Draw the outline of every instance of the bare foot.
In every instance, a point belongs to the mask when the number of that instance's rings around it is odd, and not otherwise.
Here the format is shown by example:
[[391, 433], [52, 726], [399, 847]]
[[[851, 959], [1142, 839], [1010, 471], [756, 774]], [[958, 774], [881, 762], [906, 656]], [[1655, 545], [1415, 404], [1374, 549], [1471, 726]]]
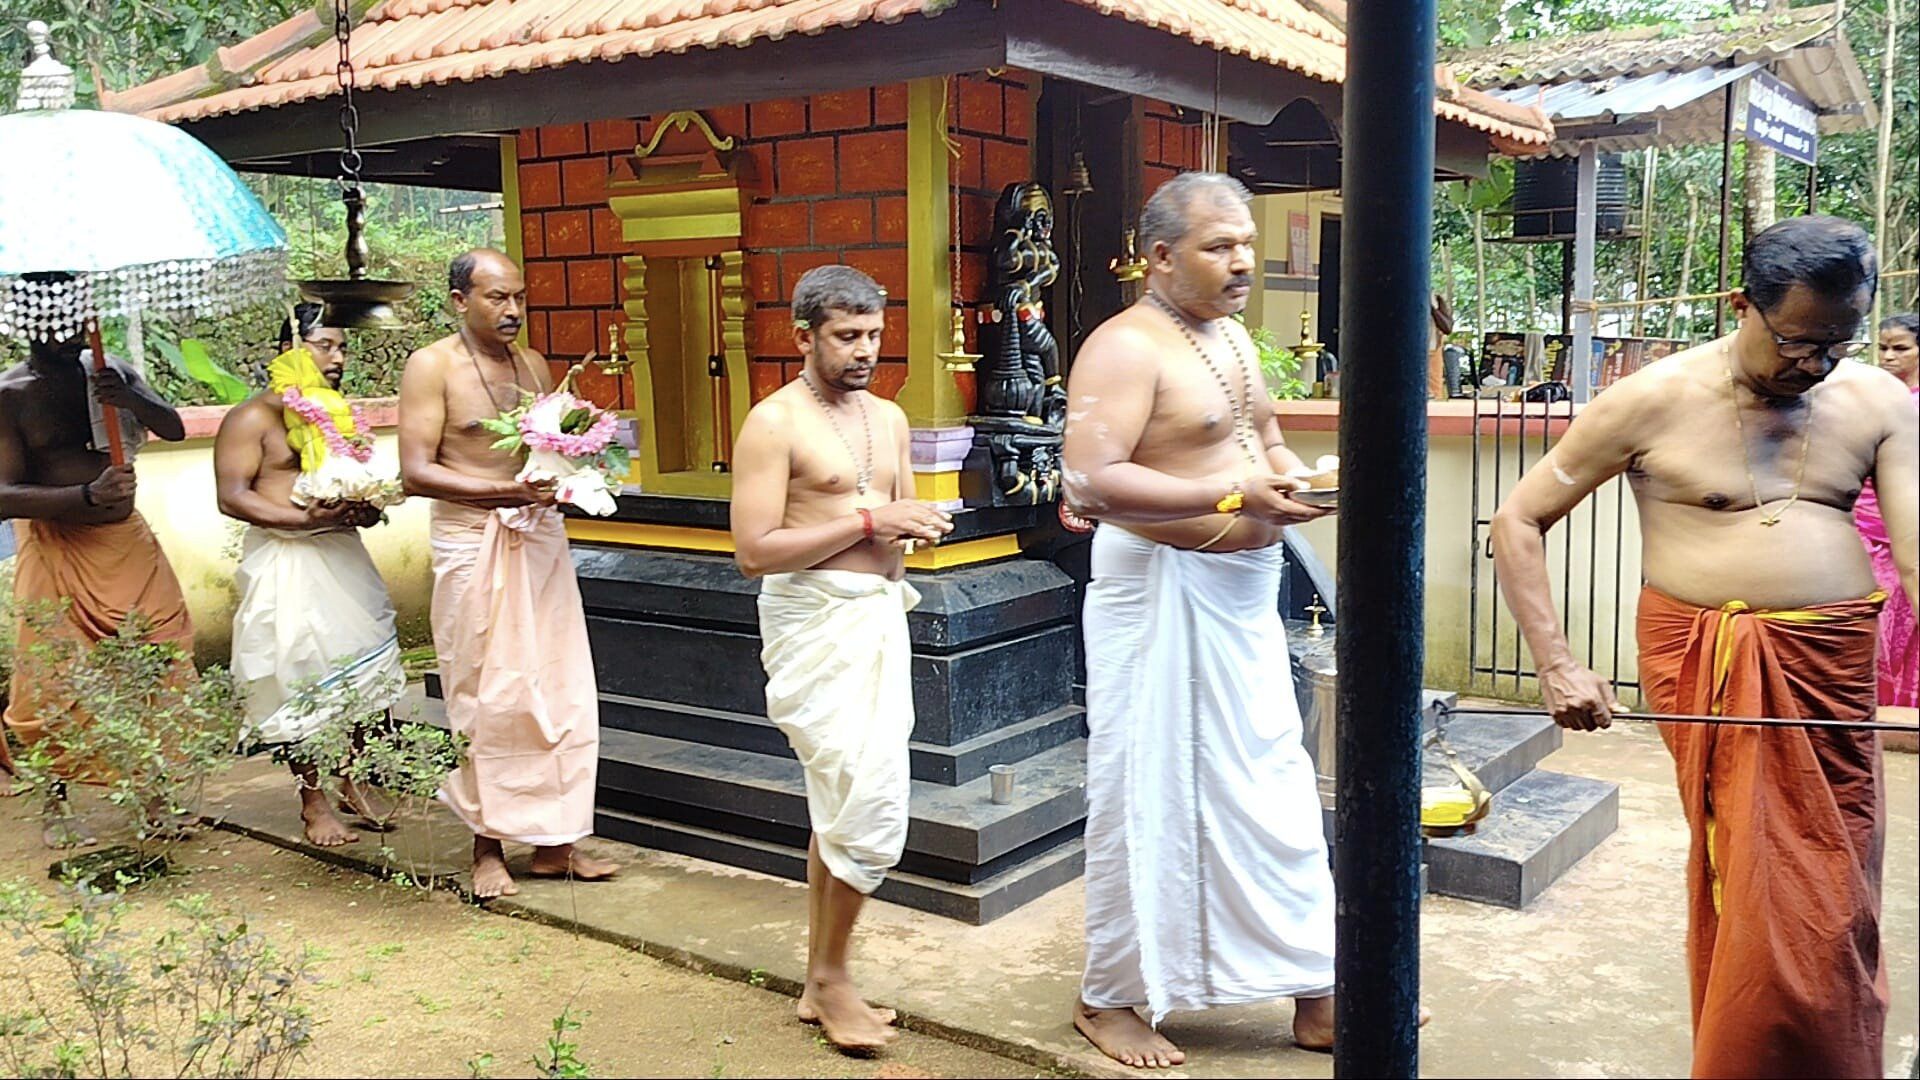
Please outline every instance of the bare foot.
[[16, 795], [12, 771], [0, 767], [0, 798], [7, 798]]
[[394, 808], [374, 797], [368, 789], [356, 784], [351, 778], [343, 777], [339, 781], [340, 798], [337, 805], [339, 810], [358, 818], [362, 826], [376, 832], [390, 831], [395, 827], [393, 822]]
[[[1334, 1044], [1334, 996], [1326, 995], [1314, 998], [1296, 998], [1293, 1028], [1295, 1044], [1302, 1049], [1318, 1052], [1330, 1052]], [[1423, 1028], [1431, 1018], [1431, 1012], [1422, 1005], [1418, 1015], [1418, 1025]]]
[[507, 868], [502, 847], [499, 841], [488, 838], [476, 836], [474, 846], [474, 858], [472, 872], [472, 886], [475, 898], [486, 899], [516, 895], [518, 889]]
[[81, 817], [68, 811], [60, 812], [50, 812], [46, 818], [42, 835], [44, 846], [56, 849], [67, 849], [95, 845], [97, 838]]
[[849, 979], [810, 978], [802, 998], [814, 1013], [828, 1042], [844, 1053], [860, 1056], [873, 1054], [889, 1045], [898, 1035], [882, 1012], [871, 1007], [862, 998]]
[[1183, 1064], [1186, 1059], [1184, 1052], [1154, 1030], [1131, 1008], [1098, 1009], [1077, 1001], [1074, 1012], [1074, 1027], [1105, 1055], [1127, 1066], [1138, 1068], [1164, 1068]]
[[302, 816], [305, 836], [309, 843], [324, 848], [341, 846], [358, 842], [360, 838], [338, 818], [327, 805], [323, 797], [303, 798]]
[[[815, 1025], [820, 1024], [819, 1012], [811, 1000], [811, 988], [803, 991], [796, 1009], [796, 1017], [802, 1024]], [[875, 1006], [867, 1005], [886, 1026], [895, 1026], [898, 1021], [898, 1012], [891, 1008]]]
[[619, 869], [618, 865], [608, 860], [594, 858], [579, 851], [575, 845], [537, 848], [529, 868], [530, 876], [541, 878], [570, 878], [577, 881], [600, 881], [613, 877]]

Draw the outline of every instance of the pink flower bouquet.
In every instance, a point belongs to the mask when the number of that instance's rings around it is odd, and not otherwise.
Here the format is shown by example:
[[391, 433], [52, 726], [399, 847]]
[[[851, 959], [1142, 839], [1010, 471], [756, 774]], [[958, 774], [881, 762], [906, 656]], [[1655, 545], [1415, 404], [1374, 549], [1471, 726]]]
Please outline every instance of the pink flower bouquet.
[[[323, 439], [324, 454], [302, 454], [302, 469], [290, 497], [295, 506], [330, 505], [342, 502], [362, 502], [383, 510], [404, 501], [405, 495], [398, 477], [380, 474], [371, 468], [374, 438], [357, 405], [348, 405], [351, 431], [345, 434], [326, 405], [290, 386], [281, 391], [285, 408], [302, 418]], [[309, 461], [317, 456], [318, 461], [310, 466]]]
[[630, 453], [615, 438], [619, 425], [618, 416], [571, 392], [572, 372], [555, 390], [537, 397], [526, 393], [521, 407], [483, 424], [501, 437], [492, 446], [526, 454], [526, 463], [515, 478], [522, 483], [554, 482], [557, 500], [596, 516], [608, 516], [616, 509], [614, 496], [630, 469]]

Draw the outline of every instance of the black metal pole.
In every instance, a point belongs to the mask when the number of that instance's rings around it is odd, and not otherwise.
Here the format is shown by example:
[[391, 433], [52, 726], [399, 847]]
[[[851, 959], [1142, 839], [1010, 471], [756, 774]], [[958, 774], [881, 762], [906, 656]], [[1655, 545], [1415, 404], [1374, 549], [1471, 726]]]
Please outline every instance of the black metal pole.
[[1807, 205], [1806, 214], [1815, 215], [1820, 212], [1818, 208], [1819, 176], [1817, 163], [1809, 162], [1806, 167], [1806, 195]]
[[1436, 0], [1353, 0], [1348, 6], [1348, 71], [1344, 94], [1342, 313], [1345, 340], [1340, 445], [1345, 492], [1340, 505], [1338, 666], [1344, 673], [1338, 692], [1334, 876], [1337, 895], [1335, 1077], [1410, 1078], [1417, 1076], [1420, 916], [1420, 715], [1423, 660], [1423, 586], [1427, 419], [1425, 373], [1429, 335]]
[[[1734, 138], [1736, 114], [1735, 109], [1736, 83], [1726, 86], [1723, 103], [1723, 136], [1718, 248], [1717, 292], [1724, 293], [1728, 290], [1730, 271], [1731, 206], [1732, 188], [1732, 147]], [[1715, 312], [1715, 337], [1724, 335], [1728, 305], [1725, 296], [1716, 297]]]

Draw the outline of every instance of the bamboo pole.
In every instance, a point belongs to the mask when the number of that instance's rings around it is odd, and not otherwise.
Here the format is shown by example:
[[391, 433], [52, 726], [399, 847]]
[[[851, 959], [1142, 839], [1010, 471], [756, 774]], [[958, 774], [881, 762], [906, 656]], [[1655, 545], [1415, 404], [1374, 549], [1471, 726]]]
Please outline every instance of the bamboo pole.
[[[1688, 213], [1681, 267], [1678, 287], [1684, 291], [1690, 287], [1694, 249], [1696, 244], [1699, 220], [1699, 193], [1692, 183], [1687, 183], [1686, 190], [1688, 201]], [[1671, 339], [1675, 338], [1680, 315], [1680, 304], [1676, 302], [1669, 308], [1666, 338]], [[1692, 330], [1689, 325], [1689, 337]]]
[[[1877, 178], [1875, 193], [1875, 222], [1874, 237], [1876, 248], [1883, 253], [1887, 250], [1888, 203], [1889, 199], [1893, 116], [1894, 112], [1894, 68], [1897, 49], [1898, 0], [1886, 0], [1886, 15], [1887, 29], [1881, 67], [1882, 95], [1880, 121], [1876, 148]], [[1876, 289], [1869, 326], [1877, 326], [1882, 316], [1883, 292]]]

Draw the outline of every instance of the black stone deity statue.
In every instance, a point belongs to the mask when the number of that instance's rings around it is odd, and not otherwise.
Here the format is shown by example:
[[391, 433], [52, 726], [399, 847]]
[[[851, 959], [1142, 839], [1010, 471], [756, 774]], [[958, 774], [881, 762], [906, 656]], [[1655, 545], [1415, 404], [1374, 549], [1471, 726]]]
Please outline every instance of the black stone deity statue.
[[978, 480], [985, 471], [991, 484], [969, 483], [968, 503], [999, 505], [1053, 501], [1059, 493], [1059, 454], [1067, 402], [1059, 367], [1058, 345], [1045, 322], [1044, 290], [1058, 278], [1060, 266], [1051, 242], [1053, 211], [1048, 193], [1038, 182], [1008, 184], [996, 204], [990, 286], [994, 314], [983, 358], [978, 362], [978, 409], [970, 421], [975, 430], [975, 447], [967, 462], [968, 480]]

